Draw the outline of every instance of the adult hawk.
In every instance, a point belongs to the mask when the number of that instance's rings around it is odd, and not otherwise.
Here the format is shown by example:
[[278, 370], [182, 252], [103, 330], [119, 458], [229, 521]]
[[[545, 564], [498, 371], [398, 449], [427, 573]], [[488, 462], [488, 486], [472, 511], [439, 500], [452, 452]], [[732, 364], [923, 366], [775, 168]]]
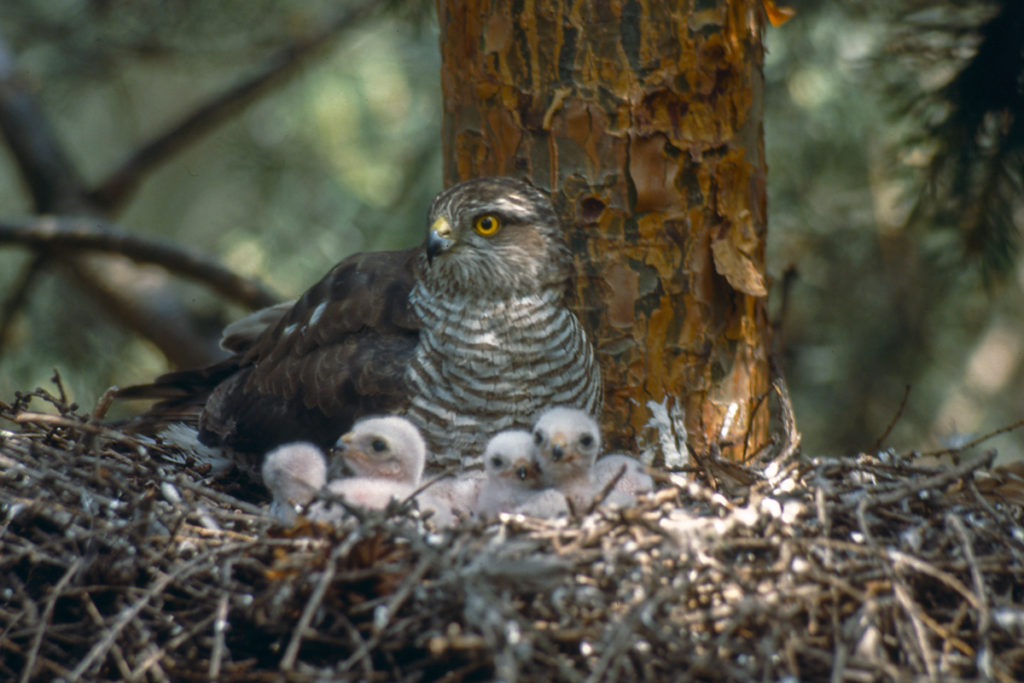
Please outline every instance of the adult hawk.
[[258, 457], [278, 444], [308, 440], [326, 449], [362, 415], [386, 413], [404, 414], [422, 430], [431, 454], [431, 468], [477, 463], [490, 436], [507, 428], [528, 428], [538, 413], [552, 405], [574, 406], [596, 415], [603, 401], [600, 374], [590, 342], [568, 304], [573, 267], [562, 229], [548, 197], [527, 183], [510, 178], [484, 178], [462, 182], [437, 195], [429, 209], [429, 234], [424, 244], [408, 250], [357, 254], [343, 260], [287, 310], [264, 314], [271, 323], [257, 338], [241, 343], [235, 356], [206, 369], [165, 374], [154, 384], [122, 390], [121, 397], [163, 397], [165, 408], [201, 402], [198, 423], [201, 442]]

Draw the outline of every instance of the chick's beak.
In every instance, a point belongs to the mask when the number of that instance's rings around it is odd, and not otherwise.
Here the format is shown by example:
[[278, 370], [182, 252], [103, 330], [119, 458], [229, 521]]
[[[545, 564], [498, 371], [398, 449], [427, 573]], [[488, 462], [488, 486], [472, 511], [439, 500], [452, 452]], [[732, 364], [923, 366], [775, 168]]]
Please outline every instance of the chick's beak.
[[551, 440], [551, 456], [556, 461], [560, 461], [564, 456], [566, 451], [567, 441], [562, 434], [555, 434]]
[[440, 254], [448, 250], [454, 243], [454, 237], [452, 227], [448, 220], [443, 216], [439, 216], [431, 226], [427, 241], [426, 249], [428, 258], [431, 261]]
[[536, 463], [532, 461], [523, 459], [516, 460], [515, 466], [512, 470], [512, 475], [517, 479], [521, 481], [527, 481], [533, 479], [537, 479], [540, 475], [540, 470]]
[[350, 447], [352, 442], [353, 436], [351, 433], [347, 433], [338, 438], [334, 445], [333, 450], [339, 453], [345, 453]]
[[339, 439], [336, 453], [342, 460], [346, 467], [352, 469], [359, 464], [371, 463], [372, 459], [359, 447], [354, 445], [352, 439], [348, 435]]

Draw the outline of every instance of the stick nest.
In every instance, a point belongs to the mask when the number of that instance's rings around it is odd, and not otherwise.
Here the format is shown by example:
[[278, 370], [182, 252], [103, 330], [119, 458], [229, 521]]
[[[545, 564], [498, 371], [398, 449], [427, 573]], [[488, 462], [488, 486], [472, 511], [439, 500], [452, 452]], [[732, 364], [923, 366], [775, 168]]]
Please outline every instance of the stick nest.
[[178, 450], [102, 426], [60, 397], [39, 389], [0, 407], [0, 566], [0, 680], [94, 680], [312, 680], [321, 678], [379, 680], [623, 680], [760, 679], [905, 680], [913, 677], [1024, 680], [1024, 481], [1010, 468], [992, 468], [992, 455], [955, 454], [954, 463], [923, 467], [920, 458], [891, 455], [777, 460], [760, 467], [744, 467], [704, 458], [688, 473], [666, 474], [657, 491], [632, 510], [600, 510], [575, 519], [541, 520], [509, 515], [490, 525], [472, 524], [438, 534], [412, 510], [375, 514], [336, 527], [307, 523], [284, 529], [267, 517], [259, 487], [213, 481]]

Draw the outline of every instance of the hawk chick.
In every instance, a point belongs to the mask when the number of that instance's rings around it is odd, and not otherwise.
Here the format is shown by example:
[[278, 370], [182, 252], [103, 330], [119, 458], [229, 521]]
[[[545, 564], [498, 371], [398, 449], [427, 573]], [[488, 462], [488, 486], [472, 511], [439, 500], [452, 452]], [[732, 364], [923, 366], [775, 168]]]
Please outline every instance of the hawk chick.
[[545, 484], [558, 489], [572, 501], [577, 510], [586, 509], [615, 477], [619, 477], [603, 502], [631, 506], [635, 501], [634, 494], [653, 488], [653, 481], [639, 464], [626, 456], [614, 455], [597, 460], [601, 447], [601, 434], [596, 420], [584, 411], [563, 407], [548, 409], [539, 417], [533, 429], [533, 440]]
[[327, 481], [327, 467], [323, 453], [313, 444], [299, 442], [280, 446], [267, 454], [262, 467], [263, 481], [272, 494], [271, 515], [283, 522], [290, 523], [295, 521], [296, 508], [308, 505]]
[[[338, 440], [338, 453], [356, 476], [332, 480], [327, 486], [330, 492], [345, 499], [349, 504], [370, 509], [383, 509], [393, 500], [403, 500], [415, 494], [421, 510], [433, 510], [433, 521], [439, 526], [449, 526], [455, 522], [447, 503], [437, 498], [428, 490], [417, 492], [420, 487], [426, 456], [426, 447], [422, 437], [414, 425], [402, 417], [387, 416], [366, 418], [357, 422], [351, 431]], [[310, 518], [327, 520], [333, 515], [328, 508], [315, 506], [310, 512]]]
[[[531, 433], [524, 430], [507, 430], [492, 437], [485, 450], [483, 459], [487, 478], [480, 492], [475, 509], [476, 514], [486, 519], [502, 512], [512, 512], [526, 506], [522, 511], [528, 513], [538, 506], [529, 504], [542, 490], [541, 473], [534, 457]], [[552, 516], [537, 513], [533, 513], [537, 516]], [[564, 498], [561, 505], [565, 508]]]

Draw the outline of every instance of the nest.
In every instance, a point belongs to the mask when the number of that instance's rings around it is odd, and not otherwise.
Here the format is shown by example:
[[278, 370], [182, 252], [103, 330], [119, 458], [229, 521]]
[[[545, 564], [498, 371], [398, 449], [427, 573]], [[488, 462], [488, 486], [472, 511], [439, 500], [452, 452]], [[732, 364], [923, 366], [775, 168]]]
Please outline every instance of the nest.
[[631, 510], [602, 509], [570, 519], [541, 520], [508, 514], [490, 525], [472, 524], [438, 533], [414, 511], [392, 510], [333, 526], [302, 522], [291, 528], [278, 527], [267, 515], [261, 492], [234, 482], [209, 482], [207, 474], [174, 449], [110, 429], [57, 396], [39, 390], [0, 407], [9, 429], [0, 432], [0, 679], [309, 680], [317, 679], [420, 680], [831, 679], [835, 681], [934, 678], [1024, 679], [1024, 485], [1011, 469], [992, 468], [992, 454], [959, 453], [952, 463], [924, 466], [921, 459], [886, 453], [835, 458], [785, 458], [754, 469], [703, 459], [691, 472], [666, 474], [657, 491]]

